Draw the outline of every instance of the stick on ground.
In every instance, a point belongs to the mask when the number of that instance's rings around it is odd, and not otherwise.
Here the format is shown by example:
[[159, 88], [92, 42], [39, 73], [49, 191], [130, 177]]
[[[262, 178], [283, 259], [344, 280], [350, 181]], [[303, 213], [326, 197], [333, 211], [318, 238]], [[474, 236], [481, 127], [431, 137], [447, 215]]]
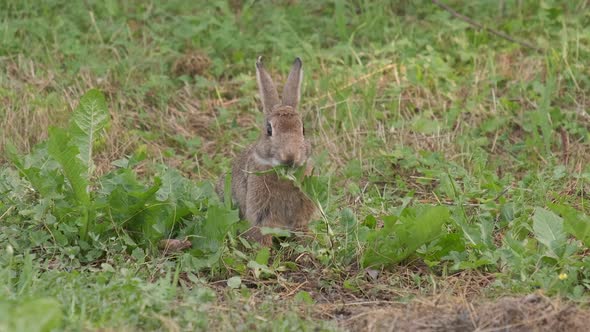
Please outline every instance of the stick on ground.
[[543, 49], [528, 42], [524, 41], [518, 40], [507, 34], [503, 32], [487, 27], [476, 21], [454, 10], [454, 9], [438, 0], [432, 0], [433, 3], [439, 7], [445, 10], [455, 17], [465, 22], [478, 29], [482, 29], [486, 31], [499, 37], [509, 41], [534, 50], [543, 54], [544, 50]]

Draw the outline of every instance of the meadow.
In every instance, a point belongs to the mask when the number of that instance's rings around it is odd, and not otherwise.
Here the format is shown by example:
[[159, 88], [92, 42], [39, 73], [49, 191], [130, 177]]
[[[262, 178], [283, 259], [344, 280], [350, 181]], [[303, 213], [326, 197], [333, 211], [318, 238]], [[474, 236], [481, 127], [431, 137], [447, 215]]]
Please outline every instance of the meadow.
[[[419, 1], [356, 0], [348, 1], [277, 0], [251, 1], [124, 1], [2, 0], [0, 12], [0, 331], [339, 331], [343, 330], [504, 331], [584, 330], [590, 299], [590, 112], [590, 4], [587, 0]], [[258, 137], [262, 120], [254, 64], [261, 54], [276, 82], [283, 82], [294, 57], [302, 57], [305, 72], [300, 107], [314, 150], [314, 176], [283, 173], [315, 201], [322, 212], [305, 233], [269, 230], [278, 236], [272, 247], [263, 247], [240, 236], [248, 227], [232, 204], [217, 197], [213, 185], [238, 153]]]

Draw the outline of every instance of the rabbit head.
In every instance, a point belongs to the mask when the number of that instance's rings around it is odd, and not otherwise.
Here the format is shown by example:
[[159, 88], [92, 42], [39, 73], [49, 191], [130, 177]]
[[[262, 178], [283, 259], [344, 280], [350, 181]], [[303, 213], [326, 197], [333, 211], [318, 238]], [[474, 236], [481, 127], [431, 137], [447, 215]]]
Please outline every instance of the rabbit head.
[[303, 78], [302, 63], [301, 58], [296, 58], [283, 89], [282, 99], [280, 99], [276, 88], [270, 76], [263, 66], [262, 60], [260, 56], [256, 62], [256, 74], [260, 97], [262, 101], [264, 120], [260, 139], [255, 146], [254, 157], [257, 163], [262, 165], [273, 166], [283, 165], [293, 167], [303, 166], [308, 159], [311, 151], [310, 144], [305, 138], [302, 118], [297, 109], [300, 98], [301, 83]]

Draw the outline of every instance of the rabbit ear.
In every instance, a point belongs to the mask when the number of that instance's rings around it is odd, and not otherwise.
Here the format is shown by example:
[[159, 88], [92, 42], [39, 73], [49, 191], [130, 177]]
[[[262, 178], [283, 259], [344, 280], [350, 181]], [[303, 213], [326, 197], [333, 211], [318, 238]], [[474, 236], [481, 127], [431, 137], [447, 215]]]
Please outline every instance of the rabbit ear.
[[290, 106], [296, 109], [300, 100], [301, 84], [303, 77], [302, 63], [301, 58], [297, 57], [294, 62], [290, 73], [288, 77], [283, 90], [282, 103], [284, 105]]
[[256, 62], [256, 74], [259, 91], [263, 106], [263, 111], [266, 113], [270, 112], [274, 107], [280, 103], [278, 93], [272, 80], [270, 76], [264, 68], [262, 61], [262, 56], [259, 56]]

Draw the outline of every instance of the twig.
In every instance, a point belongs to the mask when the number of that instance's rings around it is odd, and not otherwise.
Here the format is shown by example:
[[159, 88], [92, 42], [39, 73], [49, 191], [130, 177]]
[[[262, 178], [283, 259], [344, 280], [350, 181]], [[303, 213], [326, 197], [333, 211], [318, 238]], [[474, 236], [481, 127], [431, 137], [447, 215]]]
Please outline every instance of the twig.
[[534, 50], [541, 53], [545, 50], [532, 44], [526, 41], [518, 40], [503, 32], [487, 27], [476, 21], [456, 11], [448, 5], [442, 3], [438, 0], [432, 0], [433, 3], [439, 7], [445, 10], [455, 17], [461, 20], [478, 29], [482, 29], [486, 31], [499, 37], [520, 45]]
[[4, 218], [5, 216], [9, 214], [14, 207], [15, 206], [11, 206], [1, 215], [0, 216], [0, 220]]
[[[338, 92], [342, 90], [346, 89], [358, 83], [358, 82], [366, 80], [371, 77], [377, 74], [381, 73], [385, 71], [394, 68], [394, 69], [399, 65], [396, 63], [390, 63], [373, 71], [353, 80], [350, 82], [333, 90], [333, 92]], [[325, 95], [318, 96], [307, 100], [306, 105], [326, 97], [329, 94], [323, 94]], [[397, 77], [397, 72], [396, 75]]]
[[304, 281], [297, 286], [286, 294], [281, 297], [286, 298], [287, 298], [291, 296], [292, 295], [303, 286], [308, 283], [308, 281]]
[[511, 186], [508, 186], [504, 188], [492, 201], [496, 201], [507, 193], [511, 188]]
[[569, 158], [569, 138], [566, 131], [562, 126], [560, 129], [560, 134], [562, 142], [563, 162], [566, 166], [568, 164]]

